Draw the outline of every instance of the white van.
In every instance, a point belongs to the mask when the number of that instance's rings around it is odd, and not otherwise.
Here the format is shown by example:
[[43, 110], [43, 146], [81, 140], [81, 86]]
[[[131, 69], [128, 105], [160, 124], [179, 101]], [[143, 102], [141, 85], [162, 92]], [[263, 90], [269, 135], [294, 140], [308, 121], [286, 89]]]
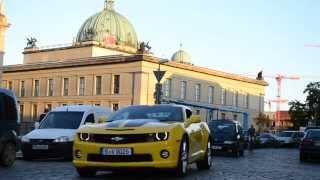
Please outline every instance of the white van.
[[72, 159], [72, 148], [74, 137], [78, 128], [83, 125], [88, 124], [94, 123], [98, 123], [106, 121], [109, 116], [112, 112], [106, 108], [91, 106], [63, 106], [55, 109], [48, 113], [41, 122], [38, 128], [34, 130], [22, 137], [22, 148], [23, 158], [26, 160], [30, 160], [40, 158], [53, 158], [62, 157], [66, 159]]

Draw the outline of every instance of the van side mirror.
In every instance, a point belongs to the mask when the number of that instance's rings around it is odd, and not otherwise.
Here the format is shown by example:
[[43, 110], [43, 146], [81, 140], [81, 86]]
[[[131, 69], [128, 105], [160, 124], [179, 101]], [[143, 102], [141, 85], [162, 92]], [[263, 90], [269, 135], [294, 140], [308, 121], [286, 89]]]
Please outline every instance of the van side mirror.
[[106, 123], [107, 122], [107, 118], [105, 117], [100, 117], [97, 122], [97, 123], [101, 124], [102, 123]]

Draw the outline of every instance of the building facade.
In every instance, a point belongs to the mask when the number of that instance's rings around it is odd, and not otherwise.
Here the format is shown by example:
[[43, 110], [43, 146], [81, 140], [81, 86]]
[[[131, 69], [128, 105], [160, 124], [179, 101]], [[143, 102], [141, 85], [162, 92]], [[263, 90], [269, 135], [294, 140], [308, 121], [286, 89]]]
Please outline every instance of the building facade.
[[155, 101], [154, 94], [157, 81], [153, 72], [159, 68], [167, 72], [161, 82], [163, 91], [163, 101], [187, 104], [193, 108], [195, 113], [201, 115], [204, 120], [225, 119], [234, 119], [242, 122], [247, 119], [246, 124], [250, 124], [255, 116], [264, 111], [264, 100], [266, 81], [252, 79], [232, 74], [195, 66], [189, 54], [181, 49], [174, 54], [171, 59], [160, 65], [163, 60], [150, 54], [148, 45], [144, 43], [139, 43], [135, 30], [129, 21], [114, 10], [114, 0], [107, 0], [104, 10], [91, 17], [83, 24], [78, 33], [76, 42], [62, 47], [42, 48], [30, 43], [24, 50], [23, 64], [5, 66], [4, 71], [2, 87], [13, 90], [16, 94], [20, 101], [20, 113], [23, 121], [32, 121], [37, 120], [40, 114], [46, 109], [50, 109], [60, 106], [76, 104], [80, 105], [84, 104], [98, 106], [102, 106], [116, 110], [122, 107], [133, 105], [152, 105]]

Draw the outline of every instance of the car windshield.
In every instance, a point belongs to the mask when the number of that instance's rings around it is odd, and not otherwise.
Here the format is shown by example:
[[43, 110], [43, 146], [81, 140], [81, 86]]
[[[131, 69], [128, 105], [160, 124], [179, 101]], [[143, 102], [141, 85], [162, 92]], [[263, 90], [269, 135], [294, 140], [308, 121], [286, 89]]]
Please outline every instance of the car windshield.
[[308, 133], [307, 138], [314, 139], [320, 139], [320, 131], [311, 131], [311, 129]]
[[280, 132], [278, 136], [281, 137], [292, 137], [292, 136], [294, 132]]
[[214, 136], [218, 136], [217, 137], [221, 136], [225, 137], [229, 139], [236, 135], [236, 125], [231, 123], [215, 122], [213, 124], [213, 132]]
[[158, 120], [163, 122], [166, 121], [175, 121], [182, 122], [183, 120], [182, 109], [181, 107], [167, 106], [132, 106], [134, 107], [129, 107], [122, 109], [115, 113], [110, 116], [108, 122], [122, 120], [131, 119], [147, 119]]
[[39, 128], [40, 129], [78, 129], [79, 127], [84, 113], [82, 112], [50, 112], [45, 118], [42, 122]]

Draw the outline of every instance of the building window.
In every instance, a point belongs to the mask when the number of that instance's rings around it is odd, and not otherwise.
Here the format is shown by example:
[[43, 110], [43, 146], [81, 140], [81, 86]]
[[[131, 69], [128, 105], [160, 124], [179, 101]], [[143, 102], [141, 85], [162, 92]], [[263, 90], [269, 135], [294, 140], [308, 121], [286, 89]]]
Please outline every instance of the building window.
[[23, 120], [24, 114], [24, 105], [20, 105], [20, 122], [24, 121]]
[[226, 100], [227, 102], [226, 96], [227, 98], [227, 93], [226, 89], [222, 88], [221, 91], [221, 103], [222, 105], [226, 105]]
[[164, 86], [164, 96], [167, 97], [171, 97], [171, 93], [172, 83], [172, 79], [166, 79]]
[[67, 106], [67, 104], [62, 104], [62, 106]]
[[33, 104], [32, 109], [32, 118], [34, 121], [38, 120], [38, 108], [37, 104]]
[[259, 97], [259, 111], [260, 113], [264, 111], [264, 98], [262, 94], [260, 94]]
[[232, 96], [232, 105], [236, 107], [237, 105], [237, 92], [235, 91], [233, 91]]
[[250, 99], [250, 95], [247, 93], [245, 96], [245, 101], [244, 99], [245, 103], [245, 106], [248, 110], [250, 106], [250, 101], [249, 103]]
[[69, 94], [69, 78], [64, 78], [63, 81], [63, 96], [68, 96]]
[[119, 94], [120, 92], [120, 75], [114, 75], [113, 78], [113, 93], [115, 94]]
[[238, 107], [239, 107], [239, 93], [240, 92], [236, 91], [234, 97], [235, 95], [235, 106]]
[[2, 88], [7, 88], [7, 82], [8, 81], [4, 80], [2, 82]]
[[201, 84], [196, 84], [195, 89], [195, 100], [196, 102], [200, 102], [201, 98]]
[[95, 87], [96, 87], [95, 90], [96, 88], [95, 93], [97, 95], [101, 95], [102, 89], [101, 91], [102, 83], [102, 77], [100, 76], [96, 76]]
[[113, 105], [112, 103], [112, 107], [113, 111], [118, 111], [119, 109], [119, 104], [118, 103], [114, 103]]
[[54, 83], [53, 79], [49, 79], [48, 82], [48, 90], [47, 95], [49, 96], [53, 96], [54, 87]]
[[40, 95], [40, 81], [39, 80], [35, 80], [34, 83], [34, 88], [33, 86], [34, 90], [33, 95], [36, 97]]
[[12, 91], [13, 89], [13, 83], [14, 82], [10, 81], [8, 83], [8, 89]]
[[213, 86], [209, 86], [208, 89], [208, 103], [210, 104], [214, 104], [214, 87]]
[[96, 104], [93, 106], [102, 106], [100, 104]]
[[85, 92], [85, 78], [84, 77], [80, 77], [79, 82], [79, 96], [84, 96]]
[[180, 99], [186, 99], [186, 92], [187, 82], [185, 81], [181, 81], [180, 90]]
[[20, 96], [23, 97], [25, 96], [25, 81], [21, 81], [20, 84]]

